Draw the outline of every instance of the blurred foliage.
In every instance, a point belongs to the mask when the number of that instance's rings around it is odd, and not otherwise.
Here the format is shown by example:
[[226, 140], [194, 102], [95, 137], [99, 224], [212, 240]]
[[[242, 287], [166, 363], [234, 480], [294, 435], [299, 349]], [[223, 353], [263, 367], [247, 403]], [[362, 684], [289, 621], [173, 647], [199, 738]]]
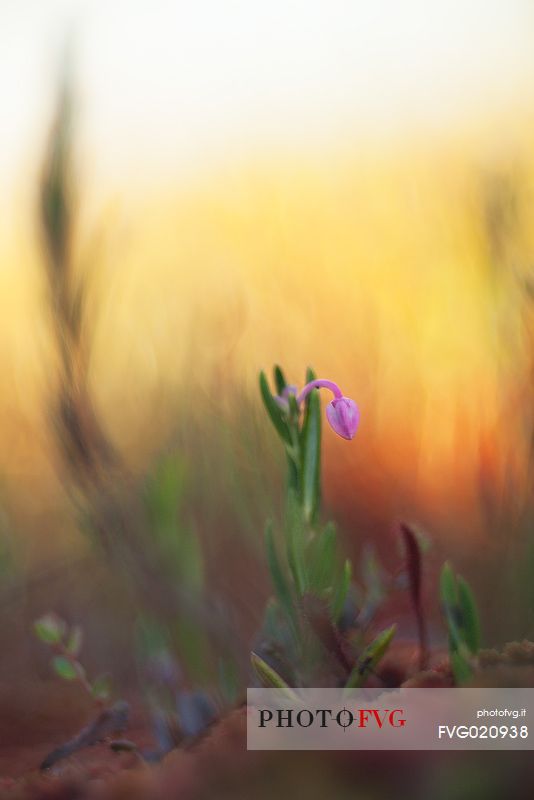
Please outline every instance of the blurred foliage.
[[[188, 480], [185, 458], [173, 447], [158, 455], [140, 477], [133, 476], [96, 411], [91, 394], [89, 372], [92, 338], [87, 313], [89, 285], [86, 275], [80, 271], [79, 256], [73, 245], [76, 231], [79, 194], [73, 144], [73, 76], [67, 71], [60, 86], [56, 114], [42, 169], [40, 201], [41, 226], [44, 239], [52, 325], [59, 356], [59, 373], [53, 388], [52, 414], [55, 438], [67, 489], [83, 528], [90, 533], [94, 544], [105, 556], [119, 591], [125, 591], [142, 611], [136, 628], [144, 630], [139, 651], [148, 659], [154, 659], [153, 645], [146, 645], [157, 630], [168, 641], [157, 657], [177, 658], [184, 682], [178, 697], [184, 693], [186, 684], [217, 683], [221, 663], [228, 688], [234, 668], [229, 650], [228, 621], [221, 600], [207, 590], [201, 539], [185, 497]], [[50, 643], [62, 649], [54, 663], [56, 672], [64, 679], [82, 670], [63, 640]], [[36, 630], [42, 636], [52, 632], [45, 617]]]
[[79, 659], [83, 638], [83, 632], [79, 625], [70, 626], [57, 614], [50, 612], [34, 621], [34, 631], [39, 640], [48, 646], [53, 653], [50, 663], [55, 674], [64, 681], [78, 681], [83, 690], [99, 705], [109, 700], [111, 693], [111, 683], [109, 675], [101, 675], [90, 681], [87, 677], [86, 670]]
[[193, 529], [192, 524], [185, 521], [184, 497], [186, 489], [186, 471], [184, 462], [176, 453], [165, 456], [156, 463], [152, 472], [148, 474], [145, 484], [144, 501], [151, 544], [159, 553], [163, 563], [183, 590], [197, 596], [201, 595], [203, 587], [203, 558], [198, 532]]

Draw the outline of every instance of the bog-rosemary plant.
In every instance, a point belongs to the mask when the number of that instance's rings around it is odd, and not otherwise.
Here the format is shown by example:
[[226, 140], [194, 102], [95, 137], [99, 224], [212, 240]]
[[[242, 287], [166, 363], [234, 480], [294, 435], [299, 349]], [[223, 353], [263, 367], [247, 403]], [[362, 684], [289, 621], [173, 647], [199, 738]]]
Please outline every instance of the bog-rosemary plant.
[[311, 685], [321, 681], [338, 685], [361, 685], [385, 652], [394, 634], [394, 628], [382, 632], [374, 643], [365, 643], [362, 630], [353, 635], [357, 630], [351, 562], [341, 556], [335, 524], [321, 520], [321, 408], [319, 390], [325, 388], [335, 395], [326, 410], [327, 419], [333, 430], [344, 439], [351, 440], [358, 430], [360, 412], [354, 401], [344, 395], [336, 384], [328, 380], [317, 379], [312, 370], [308, 368], [305, 387], [299, 392], [296, 387], [288, 384], [281, 368], [276, 366], [274, 370], [274, 394], [264, 373], [260, 373], [260, 390], [265, 408], [285, 450], [287, 462], [286, 493], [281, 555], [273, 521], [267, 523], [265, 534], [267, 557], [275, 596], [267, 604], [263, 629], [252, 657], [252, 664], [258, 680], [263, 686]]

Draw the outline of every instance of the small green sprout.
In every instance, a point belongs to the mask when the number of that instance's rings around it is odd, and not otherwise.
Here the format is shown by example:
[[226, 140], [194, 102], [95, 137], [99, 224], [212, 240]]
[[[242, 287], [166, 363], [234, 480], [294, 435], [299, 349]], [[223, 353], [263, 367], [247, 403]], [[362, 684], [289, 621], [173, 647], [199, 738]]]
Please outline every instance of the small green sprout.
[[455, 574], [450, 564], [446, 562], [442, 569], [440, 581], [441, 601], [448, 629], [450, 663], [456, 683], [460, 685], [470, 680], [473, 674], [473, 667], [480, 645], [480, 629], [479, 618], [475, 600], [471, 589], [465, 580], [460, 576]]
[[256, 653], [251, 653], [251, 661], [254, 671], [263, 687], [277, 689], [284, 693], [290, 701], [294, 702], [298, 701], [298, 697], [276, 671], [272, 668], [260, 657]]
[[101, 675], [91, 682], [87, 677], [86, 670], [78, 659], [83, 641], [83, 633], [79, 625], [69, 627], [66, 622], [54, 613], [48, 613], [35, 621], [33, 627], [37, 638], [51, 648], [52, 653], [51, 666], [56, 675], [64, 681], [77, 681], [95, 702], [99, 706], [103, 705], [109, 698], [111, 693], [111, 682], [109, 676]]
[[364, 651], [358, 660], [347, 681], [345, 688], [350, 689], [359, 688], [363, 686], [367, 678], [375, 669], [387, 651], [396, 633], [396, 625], [392, 625], [378, 635]]

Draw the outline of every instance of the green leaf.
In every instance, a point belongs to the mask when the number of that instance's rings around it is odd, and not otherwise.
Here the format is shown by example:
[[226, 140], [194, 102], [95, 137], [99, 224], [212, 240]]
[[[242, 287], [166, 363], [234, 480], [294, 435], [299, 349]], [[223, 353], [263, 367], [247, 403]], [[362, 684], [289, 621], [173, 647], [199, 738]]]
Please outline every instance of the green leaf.
[[336, 575], [336, 549], [337, 539], [335, 525], [329, 522], [322, 532], [318, 535], [311, 548], [312, 562], [310, 572], [309, 590], [319, 596], [327, 589], [333, 589]]
[[442, 603], [445, 607], [454, 608], [456, 607], [458, 598], [457, 593], [456, 580], [451, 566], [449, 562], [446, 562], [443, 566], [440, 578], [440, 590]]
[[40, 640], [47, 644], [57, 644], [61, 642], [65, 632], [66, 626], [63, 620], [55, 614], [49, 613], [36, 620], [33, 625], [35, 633]]
[[288, 468], [287, 487], [288, 493], [293, 493], [297, 494], [299, 490], [299, 469], [291, 453], [289, 453], [286, 447], [287, 464]]
[[64, 656], [55, 656], [52, 660], [52, 666], [56, 674], [63, 679], [69, 681], [74, 680], [84, 673], [81, 670], [81, 666], [75, 662], [74, 663], [69, 659]]
[[460, 626], [461, 624], [461, 615], [458, 603], [458, 592], [456, 578], [450, 564], [447, 561], [443, 566], [440, 578], [440, 587], [442, 607], [444, 612], [449, 634], [450, 648], [457, 650], [461, 647], [463, 638]]
[[274, 398], [270, 391], [265, 373], [261, 371], [259, 379], [260, 389], [261, 395], [268, 414], [275, 428], [282, 439], [286, 444], [291, 444], [291, 438], [289, 429], [282, 410]]
[[280, 605], [292, 622], [296, 625], [296, 617], [291, 590], [281, 566], [276, 550], [273, 533], [272, 521], [269, 521], [266, 526], [265, 533], [265, 539], [267, 556], [269, 568], [274, 589]]
[[76, 657], [80, 652], [83, 640], [83, 632], [80, 626], [75, 625], [70, 630], [66, 645], [66, 648], [69, 653], [70, 654]]
[[313, 390], [307, 399], [301, 438], [302, 446], [302, 466], [301, 470], [302, 480], [302, 500], [304, 515], [307, 522], [313, 522], [316, 517], [320, 501], [321, 457], [321, 405], [318, 391]]
[[297, 700], [296, 694], [291, 690], [287, 684], [275, 670], [271, 667], [259, 656], [253, 652], [251, 654], [251, 663], [254, 671], [263, 687], [266, 688], [273, 688], [283, 690], [290, 700]]
[[360, 688], [363, 684], [370, 673], [374, 671], [389, 647], [396, 631], [396, 624], [381, 632], [365, 650], [358, 660], [357, 664], [350, 674], [346, 684], [346, 688]]
[[337, 623], [342, 613], [348, 593], [352, 576], [352, 567], [351, 562], [347, 559], [344, 564], [341, 575], [338, 580], [334, 593], [332, 601], [332, 612], [334, 619]]
[[112, 688], [110, 675], [106, 673], [99, 676], [95, 679], [92, 685], [92, 693], [96, 700], [106, 700], [110, 698]]
[[478, 651], [480, 644], [480, 627], [476, 603], [472, 591], [466, 581], [460, 576], [456, 577], [449, 563], [446, 563], [442, 570], [440, 582], [442, 603], [449, 632], [452, 649], [459, 650], [463, 645], [474, 655]]
[[[291, 393], [288, 398], [290, 425], [297, 427], [300, 414], [300, 411], [295, 394]], [[295, 437], [296, 441], [292, 443], [297, 455], [300, 448], [298, 441], [298, 433]]]
[[471, 653], [475, 656], [480, 646], [480, 627], [476, 603], [471, 589], [465, 580], [459, 576], [457, 581], [458, 589], [458, 598], [461, 617], [461, 627], [464, 641]]
[[461, 685], [467, 682], [472, 678], [473, 672], [468, 660], [456, 649], [452, 649], [449, 654], [452, 671], [457, 685]]
[[278, 395], [282, 395], [283, 391], [287, 385], [287, 383], [283, 371], [279, 365], [275, 365], [273, 372], [275, 384]]
[[469, 656], [477, 654], [480, 643], [480, 630], [478, 614], [474, 597], [468, 583], [460, 576], [455, 576], [450, 564], [446, 563], [443, 567], [440, 580], [441, 599], [449, 634], [449, 657], [451, 666], [456, 683], [460, 685], [472, 677], [472, 668], [469, 662]]
[[305, 548], [304, 539], [304, 529], [300, 507], [297, 496], [294, 492], [288, 491], [285, 527], [287, 556], [288, 562], [293, 578], [297, 595], [301, 598], [307, 587], [307, 583], [305, 566], [304, 561], [304, 552]]
[[391, 643], [396, 633], [396, 625], [394, 624], [378, 635], [368, 647], [363, 655], [365, 659], [371, 662], [370, 670], [374, 669], [378, 664], [385, 654]]

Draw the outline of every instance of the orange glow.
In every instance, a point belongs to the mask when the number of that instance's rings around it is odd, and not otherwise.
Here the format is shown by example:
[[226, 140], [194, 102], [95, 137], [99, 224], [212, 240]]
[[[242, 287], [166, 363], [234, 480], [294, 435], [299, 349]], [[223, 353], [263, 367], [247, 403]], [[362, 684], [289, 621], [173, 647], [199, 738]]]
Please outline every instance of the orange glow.
[[[77, 246], [79, 262], [91, 271], [90, 323], [93, 346], [91, 377], [97, 404], [119, 445], [139, 464], [172, 422], [173, 398], [181, 391], [198, 392], [200, 406], [217, 402], [205, 396], [214, 379], [255, 390], [256, 372], [276, 361], [284, 363], [293, 381], [299, 382], [308, 362], [322, 375], [334, 378], [362, 407], [362, 427], [351, 448], [343, 448], [326, 431], [327, 485], [332, 500], [351, 488], [415, 498], [426, 507], [478, 508], [481, 474], [502, 487], [512, 481], [524, 492], [527, 452], [522, 427], [530, 354], [522, 317], [525, 300], [512, 264], [528, 263], [533, 230], [521, 217], [509, 238], [509, 263], [493, 264], [484, 219], [488, 175], [505, 174], [513, 184], [518, 171], [510, 168], [510, 159], [481, 158], [480, 136], [395, 151], [320, 153], [316, 159], [278, 156], [212, 172], [177, 192], [159, 186], [102, 212], [97, 196], [89, 197]], [[39, 274], [39, 243], [34, 231], [32, 237], [18, 237], [4, 263], [2, 301], [3, 385], [2, 470], [8, 473], [43, 470], [46, 381], [55, 358], [47, 342], [47, 320], [40, 307], [44, 292]], [[524, 205], [531, 193], [532, 164], [517, 144], [514, 156], [521, 166], [521, 181], [513, 187]]]

